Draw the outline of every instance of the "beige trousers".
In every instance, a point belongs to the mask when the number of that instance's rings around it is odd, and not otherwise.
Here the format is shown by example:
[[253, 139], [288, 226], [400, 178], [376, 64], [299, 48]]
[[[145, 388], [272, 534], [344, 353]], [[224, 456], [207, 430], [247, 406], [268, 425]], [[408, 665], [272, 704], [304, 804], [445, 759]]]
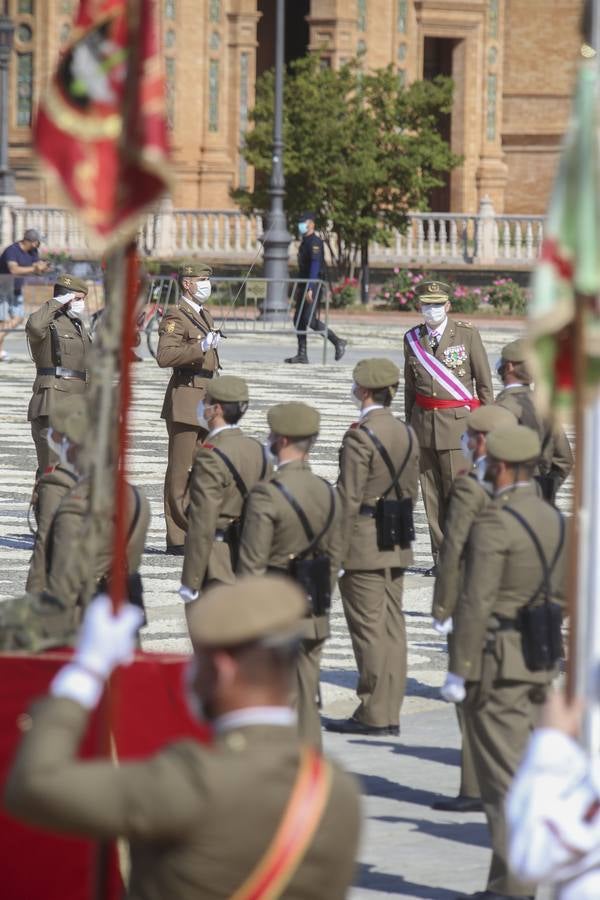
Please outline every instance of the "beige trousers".
[[189, 471], [193, 463], [198, 440], [202, 440], [205, 430], [189, 425], [171, 422], [167, 420], [168, 442], [168, 462], [165, 475], [164, 490], [164, 508], [166, 527], [166, 540], [167, 546], [179, 546], [184, 544], [186, 531], [180, 526], [184, 518], [183, 505], [183, 499], [188, 479]]
[[420, 447], [420, 481], [422, 496], [429, 528], [433, 559], [437, 563], [437, 557], [443, 538], [447, 509], [448, 497], [452, 483], [457, 474], [467, 468], [467, 463], [460, 449], [444, 450], [437, 450], [426, 447]]

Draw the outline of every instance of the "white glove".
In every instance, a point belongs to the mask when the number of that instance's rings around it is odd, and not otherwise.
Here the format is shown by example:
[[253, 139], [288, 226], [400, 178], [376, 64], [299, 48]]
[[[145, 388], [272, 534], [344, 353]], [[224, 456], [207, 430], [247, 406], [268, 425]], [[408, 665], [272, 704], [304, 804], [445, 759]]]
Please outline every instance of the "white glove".
[[453, 622], [452, 617], [450, 617], [444, 621], [440, 621], [436, 619], [432, 619], [432, 626], [435, 631], [441, 635], [446, 636], [453, 632]]
[[185, 585], [181, 585], [177, 592], [182, 599], [183, 599], [185, 603], [189, 603], [196, 600], [199, 596], [199, 592], [197, 590], [193, 590]]
[[72, 661], [58, 672], [51, 685], [51, 695], [71, 698], [89, 709], [96, 705], [102, 693], [105, 681], [117, 666], [130, 664], [133, 660], [136, 634], [143, 622], [143, 612], [139, 607], [126, 603], [120, 609], [117, 615], [113, 616], [111, 600], [107, 595], [99, 595], [90, 604], [85, 614]]
[[448, 672], [444, 683], [440, 690], [442, 698], [449, 702], [458, 703], [462, 702], [465, 698], [466, 694], [465, 685], [465, 679], [451, 672]]
[[221, 337], [217, 332], [211, 331], [204, 338], [201, 342], [201, 349], [205, 352], [211, 349], [216, 349], [220, 341]]

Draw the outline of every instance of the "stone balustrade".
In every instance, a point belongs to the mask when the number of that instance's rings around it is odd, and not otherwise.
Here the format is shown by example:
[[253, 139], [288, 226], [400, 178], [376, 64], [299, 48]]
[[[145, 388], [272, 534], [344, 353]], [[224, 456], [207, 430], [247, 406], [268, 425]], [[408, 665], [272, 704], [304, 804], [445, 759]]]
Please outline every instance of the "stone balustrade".
[[[472, 265], [522, 267], [530, 268], [539, 254], [543, 237], [544, 217], [496, 214], [489, 198], [483, 198], [478, 214], [442, 213], [412, 213], [405, 233], [396, 232], [389, 246], [373, 242], [369, 249], [370, 265], [467, 266]], [[246, 216], [234, 210], [173, 209], [169, 201], [164, 201], [156, 212], [147, 217], [139, 235], [140, 248], [145, 255], [158, 259], [204, 258], [212, 261], [248, 264], [261, 256], [262, 219], [259, 215]], [[36, 228], [44, 235], [48, 251], [89, 258], [94, 255], [78, 218], [66, 209], [13, 202], [18, 198], [0, 198], [0, 248], [21, 237], [26, 228]], [[290, 259], [295, 260], [297, 245], [290, 244]]]

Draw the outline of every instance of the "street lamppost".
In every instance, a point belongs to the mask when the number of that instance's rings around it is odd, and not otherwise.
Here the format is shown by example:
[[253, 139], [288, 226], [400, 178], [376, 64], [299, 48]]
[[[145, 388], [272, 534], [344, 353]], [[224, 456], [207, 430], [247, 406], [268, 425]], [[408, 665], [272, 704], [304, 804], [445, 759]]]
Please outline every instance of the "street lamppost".
[[293, 236], [288, 232], [284, 207], [285, 185], [283, 170], [283, 89], [284, 67], [284, 0], [277, 0], [276, 12], [275, 63], [275, 95], [272, 166], [269, 190], [270, 207], [267, 219], [267, 228], [263, 239], [264, 253], [264, 274], [266, 279], [275, 279], [267, 282], [267, 291], [262, 313], [263, 319], [272, 320], [281, 319], [287, 316], [288, 247]]
[[8, 73], [13, 44], [15, 26], [10, 17], [6, 14], [7, 8], [5, 3], [4, 8], [4, 14], [0, 16], [0, 195], [14, 195], [15, 186], [14, 173], [9, 169], [8, 152], [9, 111]]

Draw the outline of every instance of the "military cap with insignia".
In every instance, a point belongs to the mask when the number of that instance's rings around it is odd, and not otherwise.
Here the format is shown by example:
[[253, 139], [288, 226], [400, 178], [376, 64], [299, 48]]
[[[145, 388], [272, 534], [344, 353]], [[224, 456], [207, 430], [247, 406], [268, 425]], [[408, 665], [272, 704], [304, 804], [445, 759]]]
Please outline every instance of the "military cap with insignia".
[[239, 377], [230, 375], [224, 375], [217, 378], [213, 379], [207, 389], [207, 394], [212, 400], [220, 402], [247, 402], [249, 398], [248, 386], [245, 380]]
[[304, 403], [294, 401], [278, 404], [270, 408], [267, 414], [267, 420], [271, 430], [275, 434], [292, 438], [300, 438], [309, 437], [319, 433], [320, 415], [316, 409]]
[[523, 339], [517, 339], [504, 346], [501, 352], [501, 356], [502, 360], [513, 362], [522, 362], [526, 360], [528, 356], [528, 342]]
[[472, 431], [486, 434], [500, 428], [508, 427], [516, 425], [518, 421], [515, 415], [506, 408], [492, 404], [486, 404], [472, 411], [466, 419], [466, 427]]
[[497, 460], [509, 463], [522, 463], [533, 462], [539, 458], [541, 451], [541, 445], [538, 433], [524, 425], [513, 425], [496, 429], [489, 433], [487, 437], [487, 455]]
[[179, 270], [179, 278], [204, 278], [212, 276], [213, 272], [212, 268], [208, 265], [203, 263], [192, 263], [181, 266]]
[[439, 303], [448, 301], [452, 290], [448, 284], [438, 281], [421, 281], [414, 289], [420, 303]]
[[81, 292], [87, 295], [88, 291], [88, 286], [85, 280], [69, 274], [61, 274], [56, 280], [55, 284], [71, 291], [76, 292]]
[[378, 389], [387, 387], [398, 384], [400, 377], [400, 372], [397, 366], [390, 360], [386, 358], [367, 358], [359, 361], [353, 371], [353, 379], [356, 385], [369, 389]]
[[296, 583], [286, 577], [274, 576], [246, 576], [238, 579], [235, 584], [219, 584], [206, 590], [199, 601], [190, 605], [187, 609], [189, 634], [193, 645], [197, 647], [229, 648], [255, 642], [264, 643], [293, 638], [301, 635], [304, 617], [308, 612], [305, 594]]
[[53, 429], [63, 434], [73, 443], [81, 444], [89, 427], [87, 404], [83, 395], [71, 394], [60, 395], [55, 391], [52, 396], [49, 420]]

